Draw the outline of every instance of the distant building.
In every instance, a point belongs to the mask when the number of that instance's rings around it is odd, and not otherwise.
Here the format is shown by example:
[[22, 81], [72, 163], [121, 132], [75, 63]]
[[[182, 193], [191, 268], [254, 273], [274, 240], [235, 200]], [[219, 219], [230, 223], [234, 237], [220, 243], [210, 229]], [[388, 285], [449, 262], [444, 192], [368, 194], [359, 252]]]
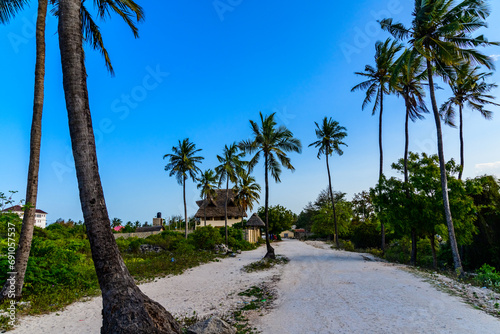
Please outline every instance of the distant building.
[[294, 231], [288, 230], [281, 232], [280, 235], [281, 238], [294, 238]]
[[139, 227], [136, 229], [136, 233], [147, 232], [157, 232], [153, 234], [159, 233], [165, 230], [163, 226], [147, 226], [143, 227]]
[[[216, 192], [216, 199], [211, 198], [202, 200], [196, 202], [199, 208], [194, 217], [200, 220], [200, 226], [204, 226], [205, 209], [206, 207], [207, 226], [210, 225], [214, 227], [225, 227], [225, 209], [224, 209], [226, 197], [226, 189], [218, 189]], [[235, 195], [233, 190], [229, 188], [227, 207], [227, 223], [229, 227], [236, 223], [242, 222], [243, 217], [247, 216], [240, 207], [235, 204]]]
[[[41, 228], [45, 228], [46, 226], [46, 218], [47, 214], [46, 212], [39, 209], [36, 209], [35, 220], [35, 226], [37, 226]], [[20, 205], [15, 205], [4, 210], [1, 212], [11, 212], [16, 214], [20, 216], [22, 220], [24, 216], [24, 211]]]
[[261, 236], [261, 228], [265, 227], [265, 224], [259, 216], [255, 213], [250, 217], [250, 218], [245, 225], [246, 225], [245, 234], [245, 240], [251, 243], [256, 243]]

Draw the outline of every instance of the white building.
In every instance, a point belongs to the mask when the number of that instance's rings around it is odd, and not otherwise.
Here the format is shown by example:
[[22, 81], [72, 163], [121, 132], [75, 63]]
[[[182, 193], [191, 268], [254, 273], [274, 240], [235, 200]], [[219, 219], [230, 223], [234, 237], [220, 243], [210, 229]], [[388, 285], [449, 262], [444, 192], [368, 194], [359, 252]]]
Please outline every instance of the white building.
[[[36, 209], [35, 220], [35, 226], [42, 228], [46, 227], [46, 220], [47, 213], [39, 209]], [[4, 210], [1, 212], [11, 212], [19, 215], [22, 220], [25, 213], [20, 205], [15, 205]]]

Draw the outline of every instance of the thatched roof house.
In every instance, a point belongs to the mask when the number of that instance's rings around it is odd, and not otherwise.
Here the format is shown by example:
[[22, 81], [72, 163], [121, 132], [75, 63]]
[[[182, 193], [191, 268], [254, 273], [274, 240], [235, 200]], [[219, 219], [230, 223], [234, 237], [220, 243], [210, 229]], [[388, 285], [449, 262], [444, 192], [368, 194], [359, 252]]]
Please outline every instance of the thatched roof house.
[[[202, 226], [204, 223], [205, 211], [206, 213], [207, 221], [207, 225], [211, 225], [215, 227], [222, 227], [225, 223], [225, 212], [224, 207], [226, 196], [226, 189], [218, 189], [216, 192], [216, 197], [197, 201], [199, 208], [195, 215], [195, 218], [199, 218]], [[230, 226], [241, 221], [243, 217], [247, 216], [245, 212], [242, 212], [241, 207], [237, 206], [235, 202], [235, 192], [229, 188], [227, 207], [228, 226]]]
[[265, 227], [265, 224], [259, 216], [255, 213], [253, 213], [249, 220], [246, 222], [246, 226], [249, 227]]

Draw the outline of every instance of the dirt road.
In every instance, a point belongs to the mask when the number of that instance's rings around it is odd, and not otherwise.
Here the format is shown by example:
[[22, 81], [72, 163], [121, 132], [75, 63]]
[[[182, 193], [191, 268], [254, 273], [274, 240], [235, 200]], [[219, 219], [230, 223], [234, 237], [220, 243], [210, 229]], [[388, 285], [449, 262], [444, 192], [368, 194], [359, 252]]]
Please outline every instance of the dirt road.
[[385, 333], [500, 333], [500, 321], [462, 302], [457, 298], [436, 290], [432, 285], [392, 264], [365, 260], [361, 254], [317, 248], [323, 246], [317, 242], [314, 247], [299, 241], [289, 240], [280, 244], [277, 253], [285, 255], [292, 260], [284, 267], [282, 278], [277, 287], [279, 293], [276, 308], [266, 315], [256, 319], [258, 328], [265, 333]]
[[[242, 305], [243, 301], [237, 293], [263, 282], [271, 282], [273, 277], [281, 276], [276, 287], [278, 295], [273, 309], [263, 316], [256, 315], [251, 318], [252, 324], [266, 334], [361, 333], [435, 333], [500, 334], [500, 321], [464, 303], [459, 299], [438, 291], [432, 286], [421, 279], [390, 264], [365, 260], [361, 254], [332, 250], [320, 242], [313, 243], [316, 247], [294, 240], [288, 240], [275, 245], [277, 254], [287, 255], [291, 261], [284, 266], [261, 272], [244, 273], [240, 270], [244, 265], [261, 259], [265, 253], [265, 247], [217, 262], [209, 263], [189, 270], [182, 275], [158, 279], [154, 282], [140, 285], [142, 291], [163, 305], [177, 317], [192, 316], [194, 311], [198, 316], [224, 315]], [[41, 316], [25, 316], [11, 333], [20, 334], [42, 333], [73, 334], [99, 333], [102, 322], [101, 313], [102, 299], [98, 297], [86, 302], [73, 303], [63, 311]]]

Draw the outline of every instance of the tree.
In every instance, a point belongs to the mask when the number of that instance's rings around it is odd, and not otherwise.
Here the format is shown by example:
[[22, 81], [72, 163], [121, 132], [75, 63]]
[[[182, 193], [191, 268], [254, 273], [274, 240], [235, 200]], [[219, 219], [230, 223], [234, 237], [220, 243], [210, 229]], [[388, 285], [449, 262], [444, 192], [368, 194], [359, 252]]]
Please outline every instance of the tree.
[[493, 64], [490, 58], [478, 51], [475, 47], [499, 44], [490, 42], [482, 35], [474, 37], [470, 34], [487, 25], [484, 20], [491, 14], [485, 0], [463, 0], [455, 4], [454, 0], [415, 0], [415, 8], [412, 14], [414, 18], [411, 27], [407, 29], [402, 23], [394, 23], [392, 18], [383, 19], [380, 23], [382, 28], [390, 33], [398, 40], [408, 39], [412, 50], [425, 57], [429, 85], [429, 89], [433, 113], [436, 126], [438, 153], [440, 164], [441, 183], [443, 199], [443, 204], [455, 268], [458, 275], [463, 276], [464, 274], [457, 246], [450, 205], [441, 126], [441, 121], [435, 95], [434, 76], [438, 74], [445, 77], [449, 75], [449, 68], [463, 62], [479, 63], [493, 69]]
[[225, 218], [225, 240], [227, 246], [228, 244], [227, 212], [227, 207], [229, 192], [229, 182], [236, 183], [238, 179], [238, 176], [242, 174], [246, 163], [245, 161], [241, 160], [244, 156], [243, 152], [239, 152], [238, 146], [234, 143], [229, 146], [225, 145], [222, 156], [217, 155], [217, 158], [220, 164], [220, 165], [215, 168], [215, 170], [219, 178], [219, 187], [226, 180], [226, 196], [224, 204]]
[[116, 218], [116, 217], [112, 219], [111, 223], [111, 227], [114, 228], [122, 225], [122, 220], [118, 218]]
[[[409, 119], [414, 122], [418, 119], [422, 119], [424, 114], [429, 112], [424, 101], [425, 95], [422, 82], [427, 79], [427, 73], [424, 64], [424, 58], [416, 52], [406, 49], [394, 67], [392, 83], [393, 87], [397, 94], [403, 97], [405, 104], [406, 113], [405, 120], [405, 138], [404, 161], [404, 179], [406, 184], [408, 181], [408, 166], [409, 138]], [[417, 239], [416, 230], [412, 229], [412, 242], [411, 263], [416, 266]], [[407, 197], [411, 196], [410, 192], [407, 188], [406, 193]]]
[[[276, 205], [274, 206], [270, 206], [268, 209], [269, 229], [271, 234], [277, 235], [286, 230], [291, 229], [292, 225], [294, 225], [297, 220], [298, 216], [290, 210], [280, 205]], [[258, 216], [262, 219], [265, 219], [265, 207], [260, 207], [257, 212]]]
[[244, 213], [249, 209], [251, 212], [253, 209], [253, 203], [260, 199], [260, 193], [261, 189], [260, 185], [255, 182], [255, 177], [251, 176], [247, 171], [243, 171], [239, 178], [237, 183], [234, 189], [236, 193], [236, 204], [241, 208], [242, 212], [242, 223]]
[[[110, 221], [106, 206], [98, 168], [97, 157], [86, 81], [87, 77], [84, 58], [82, 25], [81, 18], [81, 0], [59, 0], [59, 16], [58, 31], [63, 77], [63, 84], [69, 121], [70, 132], [81, 203], [87, 234], [91, 247], [93, 260], [103, 299], [103, 321], [101, 333], [181, 333], [180, 327], [171, 314], [140, 291], [124, 264], [110, 228]], [[130, 5], [133, 1], [127, 1], [121, 8], [125, 18], [131, 21]], [[114, 4], [102, 2], [104, 9]]]
[[[39, 0], [36, 27], [36, 55], [33, 111], [30, 140], [30, 151], [26, 195], [26, 204], [18, 248], [16, 252], [15, 269], [15, 294], [18, 300], [21, 296], [25, 273], [30, 252], [35, 221], [38, 186], [38, 177], [40, 160], [41, 132], [44, 97], [45, 55], [45, 29], [48, 0]], [[99, 29], [83, 5], [81, 9], [82, 30], [86, 41], [90, 43], [92, 47], [103, 54], [109, 71], [113, 72], [107, 51], [104, 47]], [[7, 23], [30, 2], [25, 0], [11, 0], [0, 2], [0, 23]], [[128, 7], [136, 14], [139, 20], [142, 16], [142, 9], [132, 1], [128, 1], [124, 6], [119, 0], [117, 6], [100, 0], [95, 2], [102, 10], [99, 14], [100, 19], [104, 17], [104, 11], [108, 16], [109, 6], [114, 11], [123, 15]], [[0, 293], [0, 301], [6, 296], [6, 284]], [[128, 23], [136, 35], [137, 30], [132, 21], [128, 19]]]
[[498, 85], [485, 82], [485, 79], [493, 74], [493, 72], [485, 73], [479, 73], [480, 67], [471, 67], [469, 63], [463, 63], [456, 66], [452, 76], [446, 78], [452, 91], [452, 95], [441, 107], [440, 112], [444, 117], [447, 124], [455, 127], [454, 120], [456, 114], [455, 107], [458, 106], [459, 122], [460, 150], [460, 163], [461, 169], [458, 177], [461, 181], [464, 167], [464, 147], [463, 124], [463, 110], [465, 103], [472, 111], [477, 111], [486, 119], [490, 120], [492, 117], [492, 111], [485, 109], [485, 105], [491, 105], [500, 106], [500, 104], [491, 101], [496, 97], [487, 94]]
[[[198, 180], [197, 189], [200, 189], [200, 197], [206, 201], [204, 202], [208, 202], [208, 199], [216, 199], [217, 194], [216, 190], [217, 184], [217, 176], [213, 170], [209, 169], [203, 172]], [[206, 207], [207, 203], [204, 203], [204, 226], [206, 226]]]
[[205, 158], [194, 155], [201, 151], [201, 149], [196, 149], [196, 145], [188, 140], [190, 138], [185, 138], [181, 143], [180, 139], [177, 146], [172, 147], [173, 154], [164, 154], [163, 159], [169, 158], [169, 162], [165, 167], [165, 171], [170, 171], [169, 176], [175, 176], [178, 183], [183, 186], [183, 196], [185, 224], [185, 237], [187, 240], [188, 230], [188, 223], [187, 214], [186, 195], [185, 188], [187, 179], [189, 178], [194, 181], [196, 180], [196, 174], [201, 171], [197, 165]]
[[[366, 64], [364, 72], [356, 72], [354, 73], [368, 79], [362, 82], [351, 89], [352, 92], [359, 90], [366, 90], [366, 95], [362, 105], [362, 110], [375, 98], [372, 114], [373, 116], [379, 108], [379, 151], [380, 155], [379, 172], [379, 182], [383, 174], [383, 156], [382, 133], [382, 123], [384, 100], [384, 95], [390, 94], [390, 81], [395, 58], [397, 53], [402, 49], [402, 45], [389, 39], [384, 42], [378, 41], [375, 46], [376, 51], [375, 56], [376, 68]], [[383, 252], [385, 248], [385, 231], [383, 222], [381, 222], [382, 245], [381, 246]]]
[[295, 170], [286, 152], [294, 152], [301, 153], [302, 147], [300, 140], [293, 137], [293, 133], [284, 126], [278, 126], [274, 118], [275, 113], [265, 117], [259, 112], [261, 124], [260, 126], [255, 122], [250, 120], [253, 138], [250, 140], [244, 140], [239, 145], [246, 154], [254, 154], [248, 164], [249, 171], [252, 171], [259, 161], [262, 154], [264, 158], [265, 186], [265, 223], [267, 252], [264, 258], [275, 258], [274, 248], [270, 245], [269, 234], [269, 218], [268, 214], [269, 204], [269, 185], [268, 174], [271, 173], [271, 175], [276, 182], [280, 182], [281, 166], [293, 171]]
[[316, 128], [315, 132], [318, 140], [309, 145], [319, 148], [317, 157], [320, 159], [321, 155], [325, 155], [329, 186], [329, 193], [333, 210], [335, 240], [337, 247], [340, 247], [338, 238], [337, 215], [336, 217], [335, 203], [333, 195], [332, 186], [329, 163], [328, 158], [335, 152], [340, 156], [344, 153], [340, 147], [342, 145], [348, 146], [342, 141], [347, 135], [345, 127], [339, 125], [339, 123], [331, 118], [324, 117], [321, 127], [317, 122], [315, 122]]
[[[332, 206], [330, 202], [328, 202], [318, 210], [312, 218], [313, 223], [311, 231], [316, 234], [326, 236], [330, 235], [334, 233], [338, 233], [344, 237], [349, 233], [349, 227], [352, 217], [353, 219], [352, 204], [346, 201], [342, 200], [336, 202], [335, 211], [336, 209], [336, 215], [338, 219], [338, 227], [336, 231], [332, 226], [330, 218], [332, 215]], [[339, 243], [337, 247], [340, 247]]]

